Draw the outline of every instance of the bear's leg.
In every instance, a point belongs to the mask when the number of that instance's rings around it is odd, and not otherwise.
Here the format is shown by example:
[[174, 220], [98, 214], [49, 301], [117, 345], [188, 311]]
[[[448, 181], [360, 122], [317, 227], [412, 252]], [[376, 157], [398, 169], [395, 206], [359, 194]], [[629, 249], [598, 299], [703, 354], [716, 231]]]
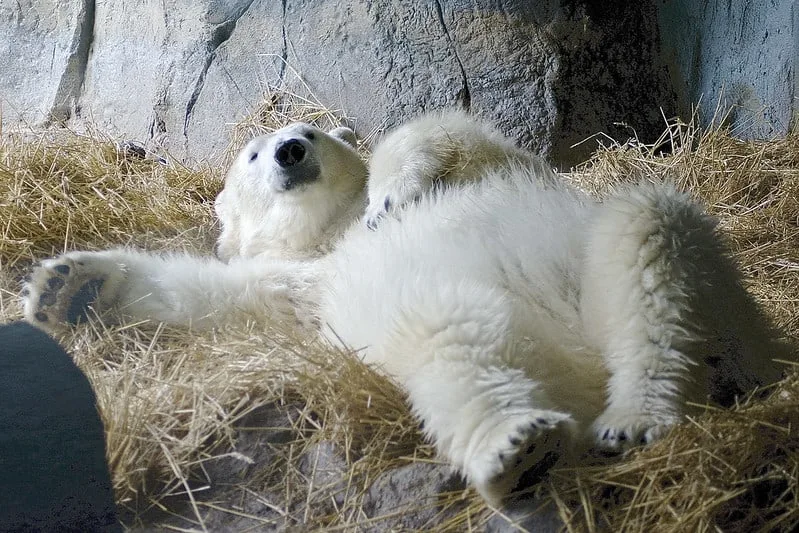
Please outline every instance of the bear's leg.
[[225, 264], [214, 259], [194, 257], [187, 254], [159, 255], [122, 249], [97, 252], [72, 252], [44, 261], [32, 273], [23, 290], [24, 315], [27, 321], [45, 330], [54, 331], [64, 324], [78, 323], [94, 312], [112, 322], [119, 320], [152, 320], [170, 324], [203, 328], [266, 318], [271, 321], [313, 327], [313, 319], [305, 302], [307, 289], [315, 283], [314, 264], [252, 259]]
[[601, 350], [610, 373], [607, 410], [593, 423], [598, 444], [615, 450], [652, 441], [681, 419], [688, 401], [705, 402], [716, 379], [726, 379], [733, 388], [753, 385], [775, 374], [764, 350], [774, 345], [769, 327], [742, 286], [738, 272], [715, 231], [715, 222], [685, 195], [666, 185], [644, 184], [625, 188], [599, 206], [589, 223], [581, 291], [581, 314], [588, 339]]
[[544, 389], [523, 370], [534, 355], [529, 353], [531, 342], [519, 333], [516, 302], [504, 288], [489, 283], [491, 277], [461, 278], [444, 268], [430, 272], [416, 283], [386, 284], [382, 302], [395, 312], [375, 326], [391, 323], [384, 334], [356, 337], [357, 333], [344, 334], [343, 339], [357, 339], [357, 345], [370, 346], [364, 353], [365, 362], [381, 365], [386, 372], [398, 378], [407, 392], [411, 406], [440, 455], [461, 472], [486, 500], [495, 506], [505, 503], [518, 491], [536, 482], [571, 446], [575, 423], [570, 414], [560, 409], [547, 396]]
[[[484, 156], [483, 152], [504, 154], [503, 147], [497, 147], [499, 135], [490, 128], [465, 112], [453, 111], [446, 113], [434, 113], [423, 116], [404, 124], [392, 131], [376, 145], [370, 159], [368, 187], [369, 202], [365, 211], [364, 220], [370, 229], [375, 230], [383, 217], [389, 214], [396, 214], [428, 193], [441, 181], [458, 181], [474, 170], [465, 168], [473, 159]], [[508, 141], [511, 150], [514, 145]]]
[[565, 454], [573, 439], [575, 423], [568, 414], [548, 408], [549, 403], [535, 382], [526, 377], [521, 370], [504, 367], [476, 365], [468, 361], [436, 359], [421, 367], [406, 382], [413, 410], [424, 423], [425, 431], [434, 442], [440, 454], [461, 470], [467, 479], [490, 504], [500, 506], [516, 493], [534, 484]]

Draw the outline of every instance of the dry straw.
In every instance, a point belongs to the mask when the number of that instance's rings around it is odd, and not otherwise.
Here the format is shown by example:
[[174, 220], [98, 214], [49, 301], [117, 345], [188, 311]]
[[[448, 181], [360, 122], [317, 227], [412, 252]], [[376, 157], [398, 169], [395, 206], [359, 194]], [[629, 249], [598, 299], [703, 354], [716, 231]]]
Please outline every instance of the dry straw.
[[[108, 453], [117, 497], [129, 526], [163, 522], [198, 531], [215, 528], [206, 518], [210, 509], [263, 526], [295, 526], [297, 531], [356, 530], [371, 523], [362, 509], [363, 493], [380, 474], [401, 464], [436, 461], [396, 386], [359, 362], [358, 354], [337, 352], [266, 323], [201, 334], [150, 324], [129, 324], [107, 328], [95, 320], [60, 337], [94, 385], [108, 436]], [[652, 446], [604, 464], [554, 472], [539, 492], [556, 504], [570, 531], [789, 531], [799, 526], [799, 437], [799, 381], [790, 367], [785, 380], [756, 398], [744, 399], [731, 410], [707, 409]], [[221, 184], [222, 168], [189, 168], [135, 157], [98, 132], [16, 135], [5, 131], [0, 144], [0, 311], [4, 320], [19, 319], [19, 282], [33, 262], [65, 250], [133, 244], [150, 248], [209, 252], [214, 233], [212, 201]], [[568, 177], [597, 194], [629, 179], [673, 180], [705, 203], [717, 215], [754, 293], [791, 340], [799, 333], [799, 146], [797, 136], [769, 142], [741, 142], [718, 130], [703, 133], [690, 125], [674, 123], [652, 147], [632, 142], [599, 150], [591, 161]], [[264, 406], [278, 406], [285, 412], [284, 428], [266, 427], [251, 430], [285, 435], [268, 447], [272, 466], [231, 482], [223, 493], [210, 482], [214, 465], [225, 460], [246, 467], [253, 458], [231, 452], [233, 443]], [[274, 93], [254, 115], [233, 130], [233, 151], [250, 137], [295, 120], [311, 120], [326, 128], [337, 124], [336, 114], [296, 95]], [[343, 498], [333, 501], [301, 459], [322, 441], [333, 441], [344, 453]], [[490, 513], [470, 489], [440, 495], [438, 505], [452, 509], [439, 531], [479, 531]], [[251, 515], [240, 502], [269, 494], [272, 515]], [[178, 513], [187, 519], [177, 523], [171, 515]]]

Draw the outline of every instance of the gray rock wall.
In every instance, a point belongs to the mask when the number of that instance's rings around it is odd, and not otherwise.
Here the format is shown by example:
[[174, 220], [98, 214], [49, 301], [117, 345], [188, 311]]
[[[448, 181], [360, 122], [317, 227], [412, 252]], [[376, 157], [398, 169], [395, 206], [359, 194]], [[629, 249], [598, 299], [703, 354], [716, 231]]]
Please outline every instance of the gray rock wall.
[[92, 26], [91, 13], [87, 13], [85, 3], [38, 0], [21, 0], [17, 2], [0, 2], [0, 106], [4, 122], [28, 121], [38, 123], [48, 116], [55, 102], [73, 102], [82, 84], [82, 74], [88, 49], [84, 46], [86, 30]]
[[796, 127], [799, 111], [797, 100], [799, 95], [799, 7], [794, 0], [670, 0], [663, 3], [659, 10], [663, 57], [668, 64], [678, 99], [678, 108], [683, 116], [690, 117], [692, 106], [701, 101], [703, 123], [709, 123], [719, 103], [722, 108], [733, 108], [728, 120], [735, 132], [744, 137], [766, 138], [787, 133], [791, 127]]
[[660, 130], [659, 107], [673, 108], [673, 97], [657, 55], [654, 7], [613, 0], [596, 9], [591, 2], [543, 0], [534, 6], [523, 0], [443, 0], [430, 2], [286, 0], [282, 2], [259, 0], [178, 2], [84, 0], [78, 9], [54, 0], [29, 0], [0, 7], [0, 36], [0, 42], [12, 62], [0, 65], [0, 92], [6, 122], [93, 122], [114, 135], [160, 144], [181, 159], [205, 159], [223, 152], [231, 125], [259, 103], [268, 88], [281, 88], [313, 94], [319, 101], [348, 115], [362, 135], [380, 127], [390, 127], [428, 109], [461, 104], [498, 121], [505, 131], [552, 160], [566, 166], [584, 158], [595, 144], [572, 145], [599, 131], [627, 135], [613, 123], [625, 121], [646, 136]]
[[692, 105], [700, 100], [710, 111], [723, 93], [726, 102], [740, 106], [730, 118], [746, 135], [763, 136], [785, 133], [796, 119], [798, 14], [793, 0], [677, 0], [644, 2], [572, 0], [439, 0], [420, 2], [389, 0], [282, 0], [199, 0], [195, 2], [140, 0], [22, 0], [0, 2], [0, 102], [4, 124], [95, 124], [114, 135], [165, 147], [174, 157], [190, 160], [214, 158], [225, 150], [232, 124], [252, 110], [269, 90], [284, 88], [313, 98], [351, 118], [360, 135], [395, 125], [426, 109], [460, 104], [497, 121], [504, 131], [562, 167], [583, 160], [596, 146], [598, 131], [622, 140], [634, 133], [650, 141], [664, 128], [661, 114], [690, 116]]

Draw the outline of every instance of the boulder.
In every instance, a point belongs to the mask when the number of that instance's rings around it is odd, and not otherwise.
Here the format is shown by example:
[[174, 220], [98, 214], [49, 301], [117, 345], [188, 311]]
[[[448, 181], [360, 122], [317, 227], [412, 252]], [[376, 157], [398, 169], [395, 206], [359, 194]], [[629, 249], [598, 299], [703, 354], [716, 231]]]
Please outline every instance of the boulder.
[[624, 139], [634, 131], [649, 139], [662, 129], [661, 107], [671, 114], [675, 101], [658, 54], [657, 20], [654, 3], [603, 2], [547, 0], [532, 6], [521, 0], [441, 0], [422, 4], [352, 0], [342, 4], [311, 0], [275, 2], [259, 0], [181, 2], [84, 1], [80, 8], [67, 9], [53, 1], [30, 0], [2, 8], [0, 44], [15, 61], [0, 68], [6, 123], [63, 121], [77, 127], [91, 122], [113, 135], [162, 146], [182, 160], [209, 160], [224, 153], [232, 124], [254, 109], [268, 92], [281, 88], [312, 99], [349, 117], [361, 135], [398, 124], [425, 110], [460, 104], [497, 121], [504, 132], [563, 167], [584, 159], [597, 142], [578, 143], [601, 131]]
[[409, 464], [392, 469], [378, 477], [370, 487], [363, 500], [363, 510], [368, 518], [368, 527], [364, 526], [364, 531], [377, 533], [384, 531], [433, 531], [448, 520], [467, 503], [465, 500], [461, 503], [442, 508], [439, 504], [440, 495], [464, 489], [463, 480], [449, 465], [419, 462]]
[[5, 124], [26, 123], [34, 124], [46, 121], [53, 112], [59, 113], [76, 105], [80, 94], [89, 53], [93, 23], [93, 2], [86, 0], [79, 2], [60, 2], [56, 0], [22, 0], [0, 4], [0, 57], [4, 58], [0, 65], [0, 116]]

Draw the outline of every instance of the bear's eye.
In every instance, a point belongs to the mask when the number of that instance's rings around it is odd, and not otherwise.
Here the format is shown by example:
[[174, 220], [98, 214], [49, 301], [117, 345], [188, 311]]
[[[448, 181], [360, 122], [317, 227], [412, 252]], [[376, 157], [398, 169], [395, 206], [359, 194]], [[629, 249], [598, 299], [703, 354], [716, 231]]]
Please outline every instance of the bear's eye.
[[308, 132], [306, 136], [307, 139], [310, 140], [314, 140], [315, 138], [315, 134], [312, 132]]
[[256, 160], [258, 156], [258, 154], [259, 153], [255, 152], [253, 153], [252, 153], [249, 159], [250, 162], [252, 162]]

